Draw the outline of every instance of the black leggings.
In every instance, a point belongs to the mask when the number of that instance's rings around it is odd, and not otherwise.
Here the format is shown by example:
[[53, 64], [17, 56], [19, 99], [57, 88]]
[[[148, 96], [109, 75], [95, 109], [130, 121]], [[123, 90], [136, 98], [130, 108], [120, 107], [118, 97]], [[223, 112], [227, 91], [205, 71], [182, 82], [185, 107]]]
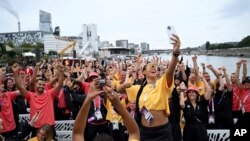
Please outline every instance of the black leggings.
[[155, 127], [146, 127], [142, 125], [140, 131], [140, 132], [141, 138], [140, 136], [141, 141], [173, 141], [172, 130], [171, 125], [172, 124], [168, 123], [167, 124]]

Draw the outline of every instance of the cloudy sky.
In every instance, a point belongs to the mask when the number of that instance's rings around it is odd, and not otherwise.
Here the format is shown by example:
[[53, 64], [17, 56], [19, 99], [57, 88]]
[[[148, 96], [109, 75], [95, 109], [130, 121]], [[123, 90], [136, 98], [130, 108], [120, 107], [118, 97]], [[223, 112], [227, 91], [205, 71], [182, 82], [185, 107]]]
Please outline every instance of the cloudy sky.
[[[52, 17], [52, 27], [60, 26], [62, 35], [71, 36], [78, 36], [82, 29], [81, 25], [93, 23], [97, 25], [98, 31], [102, 42], [107, 40], [114, 43], [116, 40], [123, 39], [127, 39], [131, 42], [135, 43], [146, 42], [150, 43], [150, 49], [167, 49], [171, 48], [168, 39], [166, 26], [171, 25], [175, 27], [177, 33], [180, 37], [182, 42], [182, 47], [195, 47], [203, 44], [207, 41], [214, 43], [233, 41], [239, 41], [250, 34], [250, 0], [0, 0], [0, 33], [5, 32], [13, 32], [17, 31], [17, 20], [14, 15], [18, 15], [21, 22], [21, 26], [22, 30], [39, 30], [39, 10], [43, 10], [51, 13]], [[6, 7], [12, 6], [12, 14], [6, 10]]]

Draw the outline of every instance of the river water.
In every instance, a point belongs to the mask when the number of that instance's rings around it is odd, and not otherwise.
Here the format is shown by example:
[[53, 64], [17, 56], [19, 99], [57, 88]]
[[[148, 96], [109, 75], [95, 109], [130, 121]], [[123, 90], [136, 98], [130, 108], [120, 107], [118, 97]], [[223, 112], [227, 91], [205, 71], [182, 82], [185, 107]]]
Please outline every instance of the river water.
[[[236, 62], [240, 61], [242, 58], [238, 57], [227, 57], [215, 56], [211, 56], [199, 55], [197, 59], [198, 65], [201, 69], [201, 63], [205, 63], [206, 65], [211, 64], [215, 67], [213, 68], [218, 68], [224, 66], [225, 66], [229, 75], [234, 72], [235, 72], [236, 68]], [[187, 61], [188, 61], [189, 66], [193, 66], [192, 57], [192, 56], [183, 55], [183, 61], [186, 65]], [[159, 57], [163, 60], [167, 60], [171, 59], [171, 55], [165, 54], [156, 55]], [[250, 76], [250, 58], [243, 58], [246, 59], [247, 61], [247, 76]], [[210, 71], [208, 70], [207, 70], [211, 75], [212, 78], [214, 78], [214, 77]], [[241, 66], [240, 75], [241, 77], [242, 75], [242, 68]], [[152, 56], [148, 57], [151, 58]]]

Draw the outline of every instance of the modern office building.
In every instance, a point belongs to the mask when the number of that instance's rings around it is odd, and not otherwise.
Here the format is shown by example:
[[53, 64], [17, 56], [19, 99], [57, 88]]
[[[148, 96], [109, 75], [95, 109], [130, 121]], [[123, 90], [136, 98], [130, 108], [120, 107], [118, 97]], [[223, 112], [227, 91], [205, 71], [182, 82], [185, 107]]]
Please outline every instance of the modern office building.
[[52, 27], [52, 18], [50, 13], [40, 10], [39, 13], [39, 29], [42, 31], [46, 32], [51, 33], [53, 32]]
[[143, 52], [144, 51], [148, 51], [149, 49], [149, 44], [145, 42], [143, 42], [139, 45], [141, 45], [141, 51]]
[[83, 24], [82, 27], [82, 34], [81, 32], [82, 40], [82, 45], [84, 52], [80, 52], [80, 54], [85, 52], [89, 54], [90, 53], [97, 53], [101, 44], [99, 37], [97, 33], [97, 26], [94, 24]]

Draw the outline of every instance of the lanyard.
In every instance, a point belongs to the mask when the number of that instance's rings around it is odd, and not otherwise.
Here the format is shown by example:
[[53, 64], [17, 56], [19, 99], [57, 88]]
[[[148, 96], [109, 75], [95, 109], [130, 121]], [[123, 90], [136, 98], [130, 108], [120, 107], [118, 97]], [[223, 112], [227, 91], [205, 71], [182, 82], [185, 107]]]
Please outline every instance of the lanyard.
[[144, 96], [143, 102], [144, 100], [144, 106], [146, 101], [147, 101], [149, 94], [155, 87], [155, 82], [154, 84], [150, 86], [150, 88], [146, 93]]
[[[213, 98], [212, 98], [210, 103], [212, 104], [212, 113], [214, 113], [214, 103]], [[207, 106], [208, 113], [209, 111], [210, 113], [210, 109], [209, 106], [210, 104]]]
[[118, 115], [119, 114], [115, 113], [114, 106], [111, 106], [112, 110], [111, 108], [112, 112], [112, 118], [113, 122], [114, 120], [118, 120]]
[[245, 97], [243, 101], [241, 101], [241, 103], [242, 105], [240, 106], [244, 107], [246, 101], [250, 94], [250, 93], [246, 96]]
[[96, 96], [94, 99], [94, 105], [95, 111], [99, 109], [100, 109], [101, 105], [100, 107], [101, 101], [101, 100], [100, 96]]

